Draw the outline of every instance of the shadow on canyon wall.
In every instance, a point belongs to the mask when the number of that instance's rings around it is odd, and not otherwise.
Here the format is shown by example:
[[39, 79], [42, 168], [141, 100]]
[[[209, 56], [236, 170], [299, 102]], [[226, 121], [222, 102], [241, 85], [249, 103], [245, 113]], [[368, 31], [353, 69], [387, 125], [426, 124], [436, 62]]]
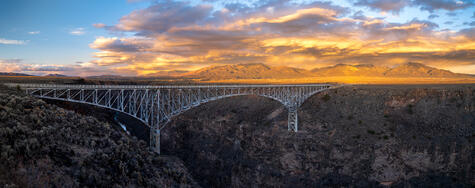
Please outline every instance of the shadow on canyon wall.
[[[205, 187], [294, 187], [339, 186], [372, 187], [389, 185], [399, 187], [427, 185], [449, 187], [469, 187], [475, 183], [473, 159], [475, 155], [473, 148], [475, 124], [475, 85], [462, 85], [450, 86], [348, 86], [314, 95], [303, 104], [299, 110], [299, 132], [295, 133], [287, 131], [287, 111], [279, 102], [266, 98], [254, 96], [231, 97], [203, 104], [176, 117], [162, 131], [162, 154], [176, 156], [182, 159], [195, 180]], [[127, 125], [132, 134], [148, 142], [148, 130], [138, 121], [124, 115], [119, 115], [119, 120]], [[54, 103], [64, 107], [86, 109], [81, 113], [102, 117], [106, 121], [113, 121], [115, 112], [107, 112], [102, 109], [91, 110], [91, 107]]]
[[165, 153], [180, 157], [196, 179], [202, 186], [237, 187], [264, 186], [275, 187], [350, 186], [362, 187], [383, 185], [402, 186], [412, 185], [457, 186], [474, 184], [473, 145], [475, 122], [475, 87], [470, 86], [349, 86], [317, 94], [306, 101], [299, 110], [300, 127], [297, 133], [287, 131], [287, 111], [280, 103], [269, 99], [254, 96], [234, 97], [209, 103], [190, 110], [172, 121], [162, 133], [162, 148]]

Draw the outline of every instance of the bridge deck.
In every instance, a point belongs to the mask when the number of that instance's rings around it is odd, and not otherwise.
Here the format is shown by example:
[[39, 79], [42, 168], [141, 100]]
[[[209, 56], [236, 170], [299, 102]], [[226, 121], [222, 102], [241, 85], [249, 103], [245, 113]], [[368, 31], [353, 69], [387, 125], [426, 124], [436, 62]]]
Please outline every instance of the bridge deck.
[[334, 86], [330, 84], [295, 84], [297, 85], [283, 84], [284, 85], [277, 84], [261, 85], [263, 84], [253, 85], [248, 84], [244, 85], [235, 84], [233, 85], [81, 85], [59, 84], [38, 84], [8, 83], [4, 85], [13, 87], [18, 86], [25, 88], [58, 88], [81, 89], [176, 89], [183, 88], [181, 89], [206, 88], [267, 88], [290, 87], [305, 87], [328, 86]]

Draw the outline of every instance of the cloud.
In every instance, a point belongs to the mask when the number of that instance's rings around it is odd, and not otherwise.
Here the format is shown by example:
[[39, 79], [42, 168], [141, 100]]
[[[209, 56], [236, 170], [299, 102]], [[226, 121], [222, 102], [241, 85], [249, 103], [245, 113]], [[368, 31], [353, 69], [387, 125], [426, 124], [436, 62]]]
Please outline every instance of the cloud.
[[471, 1], [467, 0], [456, 0], [458, 1], [452, 0], [355, 0], [354, 5], [361, 6], [366, 6], [374, 10], [388, 12], [392, 12], [393, 14], [397, 14], [406, 7], [418, 7], [422, 10], [426, 10], [430, 12], [441, 9], [451, 11], [468, 8], [473, 6], [475, 4]]
[[17, 64], [22, 62], [24, 60], [22, 59], [0, 59], [0, 63], [6, 63]]
[[[210, 5], [193, 5], [181, 2], [153, 3], [147, 8], [136, 10], [122, 17], [116, 25], [99, 24], [94, 26], [117, 33], [117, 37], [98, 37], [89, 46], [98, 51], [94, 53], [95, 60], [88, 62], [91, 66], [106, 67], [112, 71], [129, 74], [144, 75], [156, 73], [166, 70], [191, 70], [211, 65], [246, 63], [266, 63], [272, 65], [281, 65], [305, 68], [311, 68], [339, 63], [368, 63], [384, 65], [390, 65], [412, 60], [443, 68], [454, 66], [466, 66], [475, 64], [473, 59], [475, 38], [472, 30], [463, 30], [459, 32], [447, 30], [440, 30], [438, 25], [432, 21], [414, 19], [404, 23], [391, 23], [382, 18], [366, 17], [361, 11], [350, 15], [348, 9], [327, 3], [307, 3], [301, 4], [284, 0], [271, 0], [252, 3], [225, 3], [222, 9], [216, 9]], [[378, 1], [357, 1], [390, 12], [402, 10], [404, 6], [414, 6], [414, 2], [396, 1]], [[390, 3], [390, 5], [378, 5], [382, 2]]]
[[124, 38], [120, 39], [116, 37], [111, 38], [99, 37], [89, 46], [92, 48], [101, 50], [106, 51], [111, 51], [132, 52], [136, 52], [148, 49], [152, 47], [153, 45], [151, 41], [151, 39], [135, 37], [131, 38]]
[[27, 33], [31, 35], [36, 35], [40, 33], [40, 31], [31, 31]]
[[447, 21], [443, 23], [447, 25], [451, 25], [455, 22], [451, 21]]
[[106, 25], [102, 23], [96, 23], [92, 25], [96, 28], [104, 28]]
[[434, 14], [432, 14], [428, 16], [428, 19], [433, 19], [441, 16]]
[[[21, 59], [0, 59], [0, 70], [3, 72], [9, 72], [24, 73], [34, 75], [60, 74], [62, 74], [73, 76], [86, 76], [103, 74], [104, 72], [115, 73], [118, 72], [113, 70], [108, 70], [103, 67], [98, 66], [88, 63], [79, 63], [71, 65], [42, 64], [26, 63]], [[131, 75], [124, 71], [123, 75]]]
[[0, 70], [3, 72], [17, 72], [22, 70], [22, 67], [18, 64], [23, 60], [19, 59], [0, 59]]
[[7, 72], [41, 72], [62, 71], [69, 71], [73, 70], [73, 68], [68, 66], [69, 65], [50, 65], [32, 64], [28, 64], [24, 63], [22, 59], [0, 59], [0, 67], [2, 71]]
[[357, 0], [354, 4], [354, 5], [361, 6], [366, 6], [371, 8], [375, 10], [389, 12], [393, 12], [394, 14], [398, 14], [402, 9], [409, 5], [410, 5], [410, 1], [406, 0]]
[[85, 29], [83, 28], [76, 28], [74, 29], [69, 32], [71, 35], [75, 35], [79, 36], [80, 35], [84, 35], [85, 33]]
[[441, 9], [452, 11], [460, 9], [464, 9], [472, 6], [475, 4], [470, 0], [456, 0], [458, 1], [450, 0], [414, 0], [413, 3], [415, 5], [420, 6], [421, 10], [426, 10], [430, 12]]
[[447, 12], [446, 15], [453, 17], [457, 15], [457, 13], [455, 12]]
[[13, 45], [22, 45], [27, 43], [27, 41], [19, 40], [15, 40], [0, 38], [0, 44]]
[[468, 29], [464, 29], [458, 32], [459, 36], [462, 36], [462, 39], [465, 38], [469, 40], [472, 40], [472, 43], [474, 39], [475, 41], [475, 28], [466, 28]]
[[24, 65], [24, 68], [23, 66], [22, 71], [43, 72], [58, 72], [71, 71], [75, 69], [72, 67], [60, 65]]
[[212, 8], [211, 6], [201, 5], [192, 6], [184, 2], [164, 1], [155, 4], [145, 9], [133, 11], [132, 13], [121, 18], [119, 23], [115, 29], [123, 31], [132, 31], [139, 32], [140, 35], [146, 36], [155, 33], [161, 33], [166, 31], [173, 27], [185, 26], [192, 24], [196, 24], [208, 17], [211, 12]]

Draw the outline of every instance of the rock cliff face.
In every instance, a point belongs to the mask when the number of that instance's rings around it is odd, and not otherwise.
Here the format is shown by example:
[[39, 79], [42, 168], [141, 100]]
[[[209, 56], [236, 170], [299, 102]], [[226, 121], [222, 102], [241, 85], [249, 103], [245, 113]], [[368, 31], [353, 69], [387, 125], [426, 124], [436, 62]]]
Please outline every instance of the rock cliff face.
[[475, 184], [473, 140], [475, 136], [475, 86], [348, 86], [315, 95], [303, 104], [299, 112], [300, 127], [297, 133], [287, 132], [287, 111], [276, 101], [258, 97], [236, 97], [208, 103], [191, 110], [178, 117], [163, 130], [162, 145], [163, 152], [181, 157], [200, 185], [207, 187], [224, 186], [249, 187], [253, 186], [302, 187], [327, 186], [351, 186], [361, 187], [391, 185], [397, 187], [429, 185], [446, 187], [459, 186], [468, 186]]
[[199, 186], [194, 181], [178, 158], [173, 157], [161, 156], [148, 152], [146, 144], [142, 141], [130, 137], [110, 124], [98, 121], [95, 117], [84, 116], [47, 104], [43, 101], [26, 96], [5, 87], [0, 87], [0, 145], [1, 149], [0, 162], [0, 187], [170, 187], [174, 186], [195, 187]]
[[299, 110], [299, 133], [287, 132], [287, 111], [278, 101], [254, 96], [233, 97], [211, 102], [192, 109], [177, 117], [162, 130], [162, 156], [157, 156], [147, 151], [145, 143], [127, 135], [113, 126], [88, 116], [80, 115], [23, 95], [10, 89], [0, 88], [0, 185], [11, 187], [35, 186], [40, 187], [66, 186], [71, 187], [97, 186], [148, 187], [254, 187], [374, 187], [390, 185], [394, 187], [418, 187], [422, 186], [447, 187], [472, 187], [475, 183], [473, 141], [475, 137], [475, 85], [402, 86], [347, 86], [315, 95], [306, 101]]

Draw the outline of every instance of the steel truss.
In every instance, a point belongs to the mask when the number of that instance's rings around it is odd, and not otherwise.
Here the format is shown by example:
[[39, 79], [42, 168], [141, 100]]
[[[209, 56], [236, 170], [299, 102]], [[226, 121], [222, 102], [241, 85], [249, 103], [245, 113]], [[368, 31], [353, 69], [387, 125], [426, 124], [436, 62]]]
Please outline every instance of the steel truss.
[[255, 95], [270, 98], [278, 101], [284, 105], [288, 111], [288, 129], [297, 132], [298, 128], [298, 108], [305, 100], [314, 94], [334, 87], [334, 86], [327, 84], [295, 85], [239, 85], [191, 86], [150, 86], [128, 85], [61, 85], [39, 84], [10, 84], [13, 85], [19, 85], [26, 90], [27, 94], [40, 98], [59, 100], [89, 104], [121, 112], [134, 117], [150, 127], [150, 148], [155, 152], [160, 153], [160, 132], [173, 117], [191, 108], [210, 101], [232, 96], [249, 95]]

